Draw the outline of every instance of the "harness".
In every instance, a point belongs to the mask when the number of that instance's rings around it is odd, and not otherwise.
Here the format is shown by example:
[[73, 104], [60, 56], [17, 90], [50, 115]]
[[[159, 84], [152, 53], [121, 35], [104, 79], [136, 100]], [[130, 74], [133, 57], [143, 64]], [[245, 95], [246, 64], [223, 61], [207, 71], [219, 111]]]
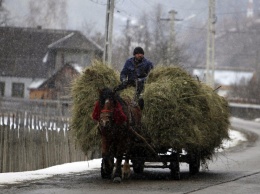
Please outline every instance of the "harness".
[[110, 110], [105, 109], [101, 110], [101, 113], [113, 113], [113, 110]]

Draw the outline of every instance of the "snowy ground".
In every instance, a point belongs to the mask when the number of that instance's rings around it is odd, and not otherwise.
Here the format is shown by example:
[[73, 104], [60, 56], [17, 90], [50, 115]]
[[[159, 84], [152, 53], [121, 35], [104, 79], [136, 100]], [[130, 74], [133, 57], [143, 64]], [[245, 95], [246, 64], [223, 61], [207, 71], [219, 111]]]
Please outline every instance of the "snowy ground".
[[[69, 174], [83, 172], [95, 169], [100, 168], [101, 160], [102, 159], [94, 159], [94, 160], [79, 162], [69, 163], [55, 166], [47, 168], [34, 171], [19, 172], [1, 173], [0, 174], [0, 187], [7, 184], [13, 184], [22, 182], [26, 181], [42, 179], [54, 176], [54, 175]], [[246, 140], [245, 136], [241, 133], [236, 131], [230, 130], [230, 136], [231, 140], [223, 142], [224, 149], [225, 148], [227, 148], [232, 147], [236, 145], [240, 142], [242, 141], [246, 141]]]

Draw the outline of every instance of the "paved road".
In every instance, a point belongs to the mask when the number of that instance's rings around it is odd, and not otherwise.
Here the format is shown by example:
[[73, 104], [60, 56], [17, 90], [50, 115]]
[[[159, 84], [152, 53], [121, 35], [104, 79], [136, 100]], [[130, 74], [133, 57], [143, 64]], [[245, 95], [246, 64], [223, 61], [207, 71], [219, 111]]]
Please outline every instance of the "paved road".
[[217, 155], [211, 163], [209, 163], [208, 169], [204, 169], [198, 175], [190, 176], [188, 172], [188, 167], [185, 163], [181, 165], [181, 180], [177, 181], [170, 179], [169, 173], [169, 169], [145, 169], [144, 173], [140, 175], [133, 174], [130, 180], [126, 180], [119, 184], [115, 184], [110, 180], [102, 180], [100, 176], [100, 169], [88, 172], [65, 176], [57, 176], [52, 178], [30, 182], [1, 189], [0, 193], [11, 194], [17, 193], [22, 194], [81, 194], [117, 194], [121, 193], [128, 194], [145, 194], [180, 193], [184, 194], [188, 193], [201, 194], [211, 194], [228, 193], [243, 194], [248, 193], [253, 194], [260, 193], [260, 143], [258, 137], [260, 134], [260, 123], [245, 121], [238, 119], [231, 119], [232, 126], [240, 130], [245, 131], [250, 141], [230, 150]]

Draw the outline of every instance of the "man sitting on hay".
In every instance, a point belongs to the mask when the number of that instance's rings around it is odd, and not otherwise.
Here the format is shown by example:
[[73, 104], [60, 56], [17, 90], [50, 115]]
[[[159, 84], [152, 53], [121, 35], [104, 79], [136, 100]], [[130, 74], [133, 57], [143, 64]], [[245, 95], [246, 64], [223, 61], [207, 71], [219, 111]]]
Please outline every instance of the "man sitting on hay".
[[136, 87], [135, 102], [138, 102], [139, 105], [142, 110], [144, 106], [144, 102], [143, 100], [140, 96], [144, 88], [144, 84], [147, 77], [150, 71], [153, 67], [153, 66], [152, 62], [145, 58], [144, 55], [144, 50], [140, 47], [136, 47], [133, 52], [134, 57], [132, 57], [126, 60], [125, 64], [120, 74], [120, 78], [121, 84], [114, 88], [114, 92], [119, 91], [124, 89], [130, 86]]

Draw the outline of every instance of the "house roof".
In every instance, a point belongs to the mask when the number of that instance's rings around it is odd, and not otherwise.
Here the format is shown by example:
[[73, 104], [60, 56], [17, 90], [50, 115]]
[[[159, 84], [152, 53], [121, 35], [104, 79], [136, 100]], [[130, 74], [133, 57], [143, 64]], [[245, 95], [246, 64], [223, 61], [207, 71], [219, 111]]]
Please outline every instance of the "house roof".
[[75, 32], [72, 32], [58, 40], [48, 45], [48, 48], [55, 49], [59, 48], [60, 49], [67, 49], [71, 48], [79, 50], [95, 50], [100, 49], [98, 50], [103, 50], [101, 47], [89, 39], [88, 39], [83, 35], [74, 31]]
[[43, 29], [29, 28], [7, 27], [0, 27], [0, 76], [9, 76], [37, 78], [46, 78], [47, 74], [47, 68], [43, 61], [46, 54], [49, 50], [54, 49], [64, 49], [92, 51], [98, 52], [102, 52], [102, 48], [89, 39], [87, 38], [78, 31], [66, 30], [57, 30]]
[[46, 83], [51, 81], [51, 80], [55, 79], [55, 78], [58, 74], [60, 72], [65, 68], [69, 67], [75, 70], [75, 72], [79, 73], [79, 74], [83, 72], [83, 67], [80, 65], [76, 63], [67, 63], [52, 75], [49, 78], [45, 79], [37, 79], [33, 80], [31, 84], [29, 85], [28, 89], [37, 89], [43, 87]]
[[82, 73], [83, 71], [83, 70], [82, 66], [79, 65], [75, 63], [67, 63], [63, 66], [47, 79], [41, 81], [43, 82], [40, 82], [39, 80], [38, 85], [34, 84], [35, 87], [30, 87], [30, 89], [36, 89], [43, 88], [49, 83], [54, 81], [52, 80], [55, 80], [58, 75], [59, 77], [59, 75], [63, 70], [63, 69], [67, 68], [71, 68], [72, 69], [78, 74]]

